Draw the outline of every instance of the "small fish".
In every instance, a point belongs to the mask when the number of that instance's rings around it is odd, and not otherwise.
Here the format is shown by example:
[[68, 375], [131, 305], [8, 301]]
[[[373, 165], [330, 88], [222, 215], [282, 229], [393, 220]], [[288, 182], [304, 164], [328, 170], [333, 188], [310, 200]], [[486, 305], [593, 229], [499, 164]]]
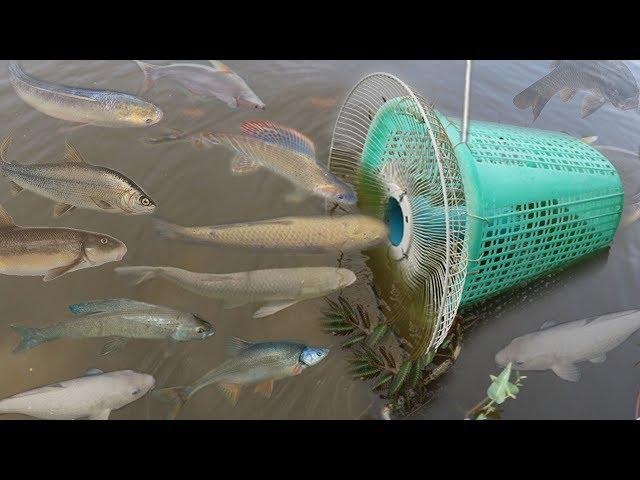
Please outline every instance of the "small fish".
[[334, 97], [312, 97], [310, 100], [311, 104], [317, 107], [326, 108], [334, 106], [337, 104], [337, 99]]
[[575, 382], [580, 379], [580, 371], [576, 363], [589, 360], [593, 363], [600, 363], [606, 361], [606, 354], [621, 344], [640, 328], [640, 310], [630, 310], [601, 316], [591, 319], [585, 319], [553, 326], [554, 322], [545, 322], [539, 331], [516, 338], [507, 346], [496, 354], [495, 360], [498, 365], [505, 366], [511, 362], [516, 370], [551, 370], [562, 379]]
[[155, 203], [139, 186], [122, 174], [112, 169], [88, 164], [74, 146], [69, 143], [65, 145], [64, 162], [33, 165], [25, 165], [9, 162], [6, 157], [11, 140], [10, 135], [0, 145], [0, 173], [9, 179], [11, 192], [15, 195], [25, 189], [56, 202], [53, 212], [54, 218], [73, 211], [75, 207], [130, 215], [151, 214], [155, 209]]
[[49, 83], [32, 77], [25, 73], [16, 62], [12, 61], [9, 66], [10, 81], [17, 94], [23, 101], [42, 113], [58, 119], [81, 124], [108, 127], [135, 127], [150, 126], [159, 123], [163, 116], [162, 110], [153, 104], [135, 96], [113, 91], [85, 89]]
[[242, 248], [303, 253], [324, 253], [367, 249], [383, 242], [387, 235], [387, 226], [382, 222], [372, 217], [361, 215], [338, 216], [286, 217], [261, 221], [213, 226], [189, 227], [180, 226], [158, 219], [153, 219], [156, 230], [161, 237], [190, 242]]
[[637, 83], [629, 68], [621, 61], [615, 60], [596, 61], [590, 60], [564, 60], [552, 62], [552, 71], [529, 87], [514, 97], [514, 105], [520, 109], [526, 109], [532, 107], [534, 122], [548, 101], [559, 91], [563, 102], [569, 102], [580, 89], [589, 92], [582, 105], [581, 114], [582, 119], [589, 116], [609, 101], [616, 108], [622, 110], [634, 109], [638, 107], [639, 99], [639, 91]]
[[192, 95], [198, 97], [215, 97], [226, 104], [231, 108], [244, 108], [264, 110], [266, 106], [260, 99], [249, 87], [242, 78], [232, 71], [229, 67], [218, 61], [210, 60], [210, 65], [187, 63], [181, 63], [166, 65], [157, 65], [135, 61], [145, 75], [141, 93], [148, 91], [158, 79], [165, 77], [174, 80], [184, 87]]
[[211, 133], [186, 134], [176, 130], [163, 137], [145, 139], [145, 142], [155, 144], [179, 140], [188, 140], [199, 149], [215, 145], [223, 145], [235, 153], [231, 166], [232, 174], [237, 176], [251, 174], [263, 168], [291, 182], [299, 189], [333, 202], [351, 205], [356, 203], [357, 195], [352, 186], [341, 180], [317, 162], [314, 142], [298, 131], [269, 121], [243, 122], [241, 128], [242, 134]]
[[308, 267], [259, 270], [222, 274], [198, 273], [172, 267], [130, 266], [116, 268], [115, 273], [133, 278], [133, 285], [155, 278], [163, 278], [191, 292], [224, 301], [225, 308], [234, 308], [250, 303], [266, 303], [253, 314], [253, 318], [261, 318], [275, 313], [299, 302], [308, 299], [320, 297], [350, 285], [356, 280], [356, 275], [348, 269], [329, 267]]
[[192, 118], [198, 118], [202, 117], [205, 113], [206, 112], [202, 109], [198, 108], [184, 108], [180, 111], [183, 116], [184, 116]]
[[66, 228], [32, 227], [21, 227], [16, 225], [6, 211], [0, 205], [0, 274], [23, 276], [44, 276], [43, 280], [47, 282], [74, 271], [120, 260], [125, 256], [127, 249], [124, 243], [117, 239], [105, 234]]
[[105, 373], [97, 369], [88, 369], [84, 376], [31, 390], [0, 400], [0, 414], [16, 413], [47, 420], [73, 420], [78, 419], [101, 420], [107, 420], [112, 410], [117, 410], [139, 399], [155, 386], [155, 380], [153, 376], [128, 370], [116, 371]]
[[69, 308], [77, 317], [42, 328], [30, 328], [18, 325], [10, 325], [21, 337], [20, 344], [14, 349], [14, 353], [24, 352], [41, 344], [62, 338], [99, 338], [112, 337], [101, 353], [106, 355], [123, 348], [128, 339], [164, 339], [174, 341], [204, 340], [214, 334], [213, 327], [206, 321], [194, 314], [180, 311], [167, 307], [126, 299], [105, 299], [70, 305]]
[[271, 396], [274, 381], [288, 377], [299, 375], [306, 368], [316, 365], [328, 355], [330, 349], [312, 347], [293, 341], [283, 341], [254, 343], [233, 337], [227, 340], [227, 348], [230, 358], [189, 386], [167, 388], [155, 391], [151, 394], [161, 401], [172, 405], [170, 418], [175, 418], [186, 401], [201, 389], [212, 384], [218, 384], [224, 394], [232, 404], [236, 404], [242, 386], [256, 384], [255, 391], [261, 393], [267, 397]]

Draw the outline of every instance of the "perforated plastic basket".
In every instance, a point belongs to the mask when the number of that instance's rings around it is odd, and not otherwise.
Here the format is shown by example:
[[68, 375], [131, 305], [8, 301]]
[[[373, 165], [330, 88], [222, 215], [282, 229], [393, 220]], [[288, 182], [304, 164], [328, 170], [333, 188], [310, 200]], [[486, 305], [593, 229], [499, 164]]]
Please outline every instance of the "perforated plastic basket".
[[345, 101], [335, 127], [330, 156], [330, 169], [356, 186], [359, 194], [359, 208], [366, 213], [388, 220], [390, 231], [386, 257], [389, 269], [410, 296], [424, 302], [420, 312], [421, 323], [406, 329], [409, 342], [418, 353], [436, 347], [444, 340], [459, 306], [472, 304], [574, 261], [610, 244], [619, 223], [623, 205], [623, 187], [617, 171], [601, 153], [579, 140], [565, 134], [484, 122], [470, 122], [467, 143], [461, 143], [460, 122], [447, 117], [393, 75], [373, 74], [361, 80]]

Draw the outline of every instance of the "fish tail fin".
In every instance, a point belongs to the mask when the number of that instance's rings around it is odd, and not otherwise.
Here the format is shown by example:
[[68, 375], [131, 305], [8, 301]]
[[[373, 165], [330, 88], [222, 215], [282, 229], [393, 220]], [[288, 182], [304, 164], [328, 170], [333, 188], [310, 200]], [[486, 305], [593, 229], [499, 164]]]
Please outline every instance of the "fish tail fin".
[[118, 274], [127, 277], [132, 285], [137, 285], [150, 280], [156, 277], [160, 269], [156, 267], [138, 266], [124, 267], [117, 267], [113, 270]]
[[20, 336], [20, 342], [17, 347], [13, 351], [13, 353], [20, 353], [35, 347], [47, 341], [48, 339], [44, 337], [39, 329], [31, 328], [13, 324], [9, 326]]
[[162, 238], [170, 240], [182, 239], [186, 239], [190, 238], [185, 234], [185, 227], [175, 224], [169, 222], [158, 218], [153, 218], [153, 224], [157, 234]]
[[134, 60], [139, 67], [142, 71], [144, 75], [143, 83], [139, 92], [140, 96], [150, 90], [161, 75], [162, 66], [156, 65], [151, 64], [136, 60]]
[[158, 390], [152, 391], [152, 397], [165, 404], [169, 405], [170, 407], [166, 417], [167, 419], [171, 420], [175, 419], [186, 402], [187, 402], [191, 395], [191, 389], [188, 387], [171, 387]]
[[533, 120], [535, 121], [548, 101], [560, 90], [559, 84], [556, 80], [557, 70], [554, 70], [524, 90], [514, 97], [513, 102], [516, 107], [520, 109], [526, 109], [532, 106], [533, 116]]

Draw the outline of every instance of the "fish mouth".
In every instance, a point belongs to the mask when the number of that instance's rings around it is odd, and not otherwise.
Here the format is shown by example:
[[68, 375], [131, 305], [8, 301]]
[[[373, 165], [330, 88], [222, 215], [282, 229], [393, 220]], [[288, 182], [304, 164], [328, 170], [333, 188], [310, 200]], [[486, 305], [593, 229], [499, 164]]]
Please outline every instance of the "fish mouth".
[[116, 257], [116, 261], [121, 261], [125, 256], [127, 252], [127, 248], [124, 244]]

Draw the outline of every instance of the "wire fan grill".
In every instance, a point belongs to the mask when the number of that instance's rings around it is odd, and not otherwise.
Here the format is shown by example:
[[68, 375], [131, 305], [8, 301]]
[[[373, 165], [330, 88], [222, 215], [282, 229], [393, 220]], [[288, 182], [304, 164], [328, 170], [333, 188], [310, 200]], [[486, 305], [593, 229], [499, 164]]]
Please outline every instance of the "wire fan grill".
[[381, 72], [364, 77], [350, 93], [341, 109], [334, 130], [328, 165], [332, 172], [350, 182], [358, 192], [358, 207], [362, 212], [387, 221], [390, 228], [390, 237], [381, 261], [372, 267], [376, 282], [391, 271], [393, 279], [390, 308], [396, 321], [407, 323], [403, 336], [414, 357], [436, 348], [443, 342], [453, 322], [461, 297], [467, 270], [467, 248], [465, 240], [465, 200], [460, 171], [453, 147], [432, 106], [422, 97], [394, 76]]

